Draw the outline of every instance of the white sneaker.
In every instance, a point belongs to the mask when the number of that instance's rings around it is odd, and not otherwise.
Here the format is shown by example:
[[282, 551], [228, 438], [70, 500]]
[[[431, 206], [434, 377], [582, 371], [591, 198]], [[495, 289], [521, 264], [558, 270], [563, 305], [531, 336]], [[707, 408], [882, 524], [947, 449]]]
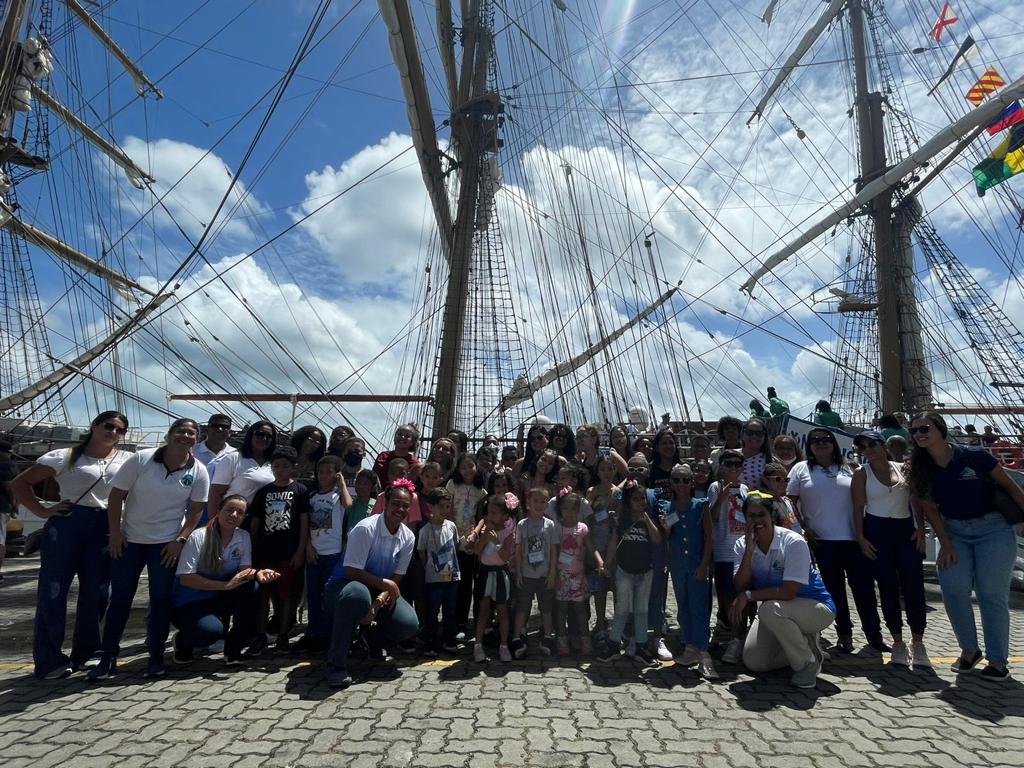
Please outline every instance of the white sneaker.
[[502, 662], [512, 662], [512, 655], [508, 646], [506, 645], [500, 645], [499, 650], [499, 657]]
[[699, 659], [698, 670], [701, 677], [707, 680], [715, 680], [720, 678], [714, 666], [712, 658], [707, 651], [699, 652]]
[[891, 647], [890, 658], [890, 664], [906, 667], [910, 666], [910, 654], [905, 642], [898, 641], [893, 643]]
[[483, 647], [481, 643], [475, 643], [473, 653], [474, 661], [478, 663], [484, 663], [487, 659], [486, 654]]
[[668, 649], [663, 638], [660, 637], [652, 639], [651, 645], [652, 654], [656, 656], [660, 661], [664, 662], [673, 661], [673, 655]]
[[923, 641], [916, 641], [912, 643], [912, 662], [915, 669], [931, 669], [933, 666]]
[[743, 644], [739, 638], [735, 638], [730, 641], [722, 657], [722, 661], [726, 663], [733, 664], [739, 663], [742, 658]]

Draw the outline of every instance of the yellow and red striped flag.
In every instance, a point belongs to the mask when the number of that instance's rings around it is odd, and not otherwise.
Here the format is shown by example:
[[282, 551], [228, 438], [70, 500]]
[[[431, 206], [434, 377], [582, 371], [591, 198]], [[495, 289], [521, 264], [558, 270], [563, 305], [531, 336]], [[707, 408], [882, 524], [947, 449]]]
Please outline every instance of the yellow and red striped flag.
[[975, 107], [979, 106], [987, 96], [1005, 85], [1005, 81], [993, 67], [989, 67], [981, 77], [969, 90], [966, 95], [966, 99], [972, 103]]

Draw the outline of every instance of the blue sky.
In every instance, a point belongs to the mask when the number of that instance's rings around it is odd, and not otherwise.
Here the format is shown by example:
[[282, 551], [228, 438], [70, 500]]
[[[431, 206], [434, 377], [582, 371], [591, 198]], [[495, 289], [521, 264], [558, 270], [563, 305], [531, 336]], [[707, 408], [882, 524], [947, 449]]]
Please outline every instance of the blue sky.
[[[568, 242], [555, 222], [565, 193], [545, 169], [569, 163], [589, 198], [586, 229], [602, 274], [601, 312], [613, 327], [660, 291], [655, 286], [632, 288], [622, 257], [637, 234], [654, 229], [660, 276], [711, 302], [676, 311], [667, 354], [693, 357], [708, 418], [739, 409], [769, 382], [786, 389], [802, 413], [827, 391], [831, 367], [778, 336], [807, 346], [832, 344], [835, 317], [813, 315], [811, 298], [823, 298], [846, 252], [839, 241], [805, 249], [752, 304], [736, 290], [753, 263], [845, 195], [854, 169], [842, 67], [829, 62], [844, 55], [834, 32], [817, 45], [761, 123], [746, 128], [750, 100], [821, 8], [782, 0], [770, 29], [758, 21], [766, 2], [688, 3], [657, 0], [567, 0], [568, 11], [560, 16], [549, 0], [497, 2], [502, 86], [521, 81], [505, 132], [507, 144], [527, 151], [502, 155], [506, 186], [497, 206], [507, 229], [506, 249], [525, 266], [512, 279], [518, 307], [531, 321], [521, 328], [530, 376], [587, 345], [581, 324], [567, 326], [564, 353], [549, 349], [539, 323], [539, 299], [571, 306], [571, 267], [548, 288], [539, 283], [537, 240], [524, 241], [513, 223], [524, 216], [523, 200], [552, 216], [543, 232], [549, 243]], [[164, 101], [134, 102], [113, 120], [112, 136], [144, 167], [153, 169], [159, 194], [189, 170], [177, 193], [166, 198], [174, 220], [160, 213], [149, 216], [111, 259], [144, 281], [163, 277], [189, 249], [176, 224], [196, 238], [244, 155], [268, 102], [222, 139], [226, 130], [282, 76], [317, 5], [313, 2], [122, 2], [106, 4], [100, 20], [152, 77], [163, 77]], [[381, 354], [420, 302], [432, 231], [415, 157], [408, 153], [269, 249], [233, 269], [227, 281], [261, 311], [283, 345], [310, 362], [313, 377], [323, 389], [361, 370], [355, 391], [392, 391], [408, 378], [412, 352], [404, 345]], [[246, 191], [248, 201], [207, 248], [207, 257], [220, 271], [326, 199], [409, 147], [409, 130], [401, 89], [374, 2], [333, 2], [319, 33], [338, 25], [303, 64], [238, 182], [232, 204]], [[189, 352], [195, 366], [221, 381], [228, 366], [246, 389], [290, 391], [309, 386], [240, 312], [226, 286], [216, 283], [163, 318], [158, 333]], [[892, 61], [911, 111], [924, 122], [922, 139], [945, 121], [943, 102], [960, 115], [968, 108], [959, 95], [970, 75], [962, 72], [940, 102], [925, 99], [911, 66], [923, 62], [926, 79], [940, 72], [953, 47], [915, 58], [907, 49], [925, 44], [927, 23], [905, 17], [902, 6], [893, 10], [900, 34]], [[1006, 269], [988, 250], [948, 190], [936, 186], [925, 199], [952, 245], [1011, 309], [1024, 309], [1018, 285], [1006, 283]], [[129, 79], [102, 86], [119, 69], [80, 33], [73, 49], [56, 40], [61, 61], [52, 92], [68, 95], [68, 70], [102, 116], [131, 100]], [[988, 2], [961, 11], [963, 22], [983, 43], [984, 60], [1016, 76], [1024, 49], [1011, 2]], [[100, 310], [61, 303], [66, 278], [42, 258], [37, 269], [42, 295], [52, 302], [53, 349], [60, 358], [102, 330]], [[159, 403], [167, 393], [197, 388], [169, 361], [135, 350], [139, 394]], [[112, 180], [114, 208], [106, 217], [115, 238], [153, 200]], [[428, 4], [415, 4], [438, 119], [445, 114]], [[63, 226], [80, 248], [93, 253], [103, 246], [86, 212], [62, 213]], [[199, 351], [181, 322], [188, 317], [221, 340], [220, 365]], [[377, 408], [353, 414], [370, 431], [384, 435], [402, 415], [395, 409]], [[667, 365], [644, 407], [678, 411]], [[600, 201], [608, 184], [624, 188], [652, 221]], [[503, 9], [519, 19], [559, 62], [555, 68], [507, 22]], [[53, 220], [48, 194], [31, 195], [27, 183], [22, 203], [44, 223]], [[105, 398], [102, 389], [92, 384], [73, 409], [84, 414]], [[608, 120], [623, 119], [636, 152], [629, 159]], [[952, 188], [965, 184], [975, 158], [967, 157], [950, 174]], [[137, 423], [158, 425], [164, 417], [134, 405]], [[962, 196], [974, 214], [993, 209], [995, 195], [982, 202]], [[731, 337], [762, 321], [773, 332]], [[648, 350], [617, 363], [636, 370]], [[555, 417], [559, 408], [546, 396], [537, 405]], [[625, 89], [595, 88], [625, 82], [652, 84]], [[722, 318], [719, 307], [743, 316], [745, 323]], [[555, 107], [562, 117], [546, 124], [544, 110]], [[709, 232], [700, 206], [719, 221]], [[569, 78], [584, 86], [584, 94], [572, 94]], [[340, 420], [339, 413], [317, 412], [315, 418]], [[796, 139], [793, 123], [806, 130], [807, 141]], [[212, 148], [195, 172], [188, 169]]]

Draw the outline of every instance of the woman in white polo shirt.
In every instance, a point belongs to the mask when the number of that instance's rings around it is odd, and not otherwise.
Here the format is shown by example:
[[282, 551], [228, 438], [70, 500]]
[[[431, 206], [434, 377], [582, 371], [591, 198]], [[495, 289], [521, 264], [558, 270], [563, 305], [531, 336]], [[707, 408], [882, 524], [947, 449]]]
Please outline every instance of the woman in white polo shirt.
[[111, 600], [104, 627], [100, 663], [87, 674], [90, 681], [104, 680], [114, 674], [121, 641], [143, 567], [147, 570], [149, 593], [147, 636], [149, 659], [145, 672], [147, 678], [164, 675], [164, 649], [169, 632], [172, 593], [176, 565], [183, 547], [199, 520], [209, 492], [209, 480], [205, 466], [191, 455], [198, 437], [198, 425], [193, 419], [179, 419], [172, 423], [163, 446], [138, 452], [124, 463], [113, 479], [108, 511], [111, 570]]
[[747, 523], [746, 535], [735, 543], [734, 580], [738, 593], [730, 609], [735, 621], [739, 621], [750, 602], [760, 603], [755, 620], [747, 635], [743, 649], [743, 664], [754, 673], [789, 667], [793, 670], [792, 683], [798, 687], [814, 688], [823, 658], [819, 644], [819, 633], [835, 620], [835, 605], [818, 572], [811, 562], [809, 548], [804, 538], [790, 530], [774, 525], [772, 518], [774, 496], [755, 490], [744, 499], [743, 513]]
[[[76, 668], [87, 668], [97, 663], [100, 646], [100, 624], [109, 596], [109, 560], [106, 555], [108, 524], [106, 507], [113, 477], [131, 454], [117, 447], [128, 426], [127, 417], [116, 411], [104, 411], [92, 420], [91, 428], [77, 445], [48, 452], [12, 481], [12, 489], [19, 503], [45, 522], [40, 547], [40, 562], [33, 644], [34, 672], [37, 677], [51, 679], [66, 677]], [[78, 580], [78, 599], [70, 657], [63, 652], [69, 590], [76, 576]], [[61, 502], [46, 506], [36, 497], [34, 486], [52, 479], [58, 484]]]
[[222, 500], [226, 495], [241, 494], [250, 504], [258, 490], [274, 481], [271, 465], [271, 458], [277, 439], [277, 431], [273, 424], [266, 420], [260, 420], [251, 425], [245, 433], [242, 444], [237, 452], [227, 456], [218, 462], [214, 475], [210, 480], [209, 509], [219, 509]]

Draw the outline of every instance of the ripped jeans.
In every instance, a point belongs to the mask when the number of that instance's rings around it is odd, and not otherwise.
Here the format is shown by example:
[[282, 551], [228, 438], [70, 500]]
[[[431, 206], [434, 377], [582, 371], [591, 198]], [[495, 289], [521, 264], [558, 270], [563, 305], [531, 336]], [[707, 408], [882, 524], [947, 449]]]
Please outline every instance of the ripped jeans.
[[[106, 609], [109, 596], [108, 520], [105, 509], [74, 505], [66, 515], [48, 518], [44, 526], [40, 544], [40, 559], [33, 645], [34, 673], [40, 677], [61, 666], [82, 664], [98, 653], [100, 645], [100, 621]], [[78, 598], [70, 659], [63, 651], [69, 589], [76, 575], [78, 579]]]

